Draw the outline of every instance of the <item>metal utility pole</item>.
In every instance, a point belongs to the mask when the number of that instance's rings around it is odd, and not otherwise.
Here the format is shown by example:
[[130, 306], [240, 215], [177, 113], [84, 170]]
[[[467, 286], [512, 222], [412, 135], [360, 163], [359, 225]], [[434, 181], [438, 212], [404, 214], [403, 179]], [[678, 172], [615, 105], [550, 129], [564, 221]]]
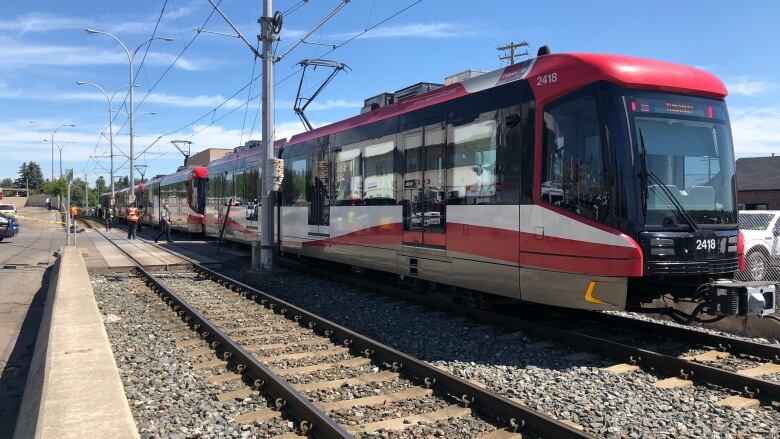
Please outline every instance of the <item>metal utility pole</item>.
[[[72, 223], [71, 220], [70, 210], [71, 206], [71, 186], [73, 178], [73, 173], [72, 168], [66, 172], [67, 182], [67, 188], [66, 221], [66, 246], [70, 246], [70, 228]], [[75, 234], [74, 236], [74, 246], [75, 244]]]
[[88, 215], [89, 207], [89, 191], [88, 178], [88, 174], [85, 173], [85, 203], [84, 208]]
[[523, 47], [528, 47], [528, 42], [524, 40], [518, 43], [511, 42], [505, 46], [497, 47], [497, 50], [505, 53], [509, 50], [509, 54], [504, 56], [499, 56], [499, 60], [509, 60], [510, 64], [511, 65], [515, 64], [515, 58], [521, 56], [530, 56], [527, 50], [520, 53], [516, 53], [516, 49]]
[[275, 247], [274, 242], [274, 198], [275, 194], [271, 191], [269, 173], [273, 172], [270, 162], [274, 157], [274, 75], [273, 45], [281, 26], [281, 20], [274, 20], [272, 9], [272, 0], [263, 0], [263, 15], [259, 21], [261, 25], [261, 33], [258, 37], [262, 42], [262, 139], [265, 145], [263, 158], [260, 171], [262, 191], [258, 194], [264, 197], [261, 207], [261, 241], [259, 251], [259, 258], [253, 258], [255, 268], [262, 270], [272, 270], [274, 266]]

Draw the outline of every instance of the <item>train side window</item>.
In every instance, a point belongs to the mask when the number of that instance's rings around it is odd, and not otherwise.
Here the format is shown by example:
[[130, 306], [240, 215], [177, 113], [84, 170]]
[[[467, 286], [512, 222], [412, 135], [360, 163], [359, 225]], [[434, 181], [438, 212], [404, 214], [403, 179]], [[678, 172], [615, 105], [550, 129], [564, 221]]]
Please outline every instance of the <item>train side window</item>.
[[591, 93], [574, 98], [566, 98], [545, 107], [543, 125], [542, 168], [541, 199], [549, 203], [564, 208], [584, 217], [603, 222], [609, 211], [610, 188], [606, 181], [603, 151], [598, 118], [596, 96]]
[[285, 165], [283, 185], [283, 206], [308, 207], [307, 194], [308, 157], [304, 156], [290, 158], [285, 161]]
[[352, 205], [359, 204], [362, 199], [362, 187], [361, 151], [359, 147], [355, 146], [349, 149], [346, 145], [344, 149], [336, 154], [335, 187], [336, 202], [335, 205]]
[[484, 114], [470, 123], [453, 126], [450, 137], [449, 152], [448, 192], [447, 197], [448, 204], [492, 204], [498, 202], [498, 193], [500, 189], [498, 183], [496, 162], [498, 142], [498, 127], [495, 117], [495, 111]]
[[226, 207], [235, 195], [234, 180], [234, 172], [231, 170], [225, 172], [224, 188], [223, 197], [223, 203]]
[[387, 136], [382, 138], [372, 140], [363, 148], [364, 164], [363, 198], [366, 205], [394, 205], [396, 201], [395, 186], [395, 170], [394, 166], [395, 148], [394, 136]]

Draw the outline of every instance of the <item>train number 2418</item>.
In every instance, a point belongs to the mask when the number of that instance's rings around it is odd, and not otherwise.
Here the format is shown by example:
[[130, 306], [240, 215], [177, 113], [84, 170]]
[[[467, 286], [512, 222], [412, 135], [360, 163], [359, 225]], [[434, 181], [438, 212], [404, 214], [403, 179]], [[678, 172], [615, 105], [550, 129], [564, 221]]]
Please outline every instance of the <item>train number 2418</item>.
[[537, 86], [539, 86], [556, 83], [558, 79], [558, 75], [557, 72], [547, 74], [538, 76], [537, 79]]
[[708, 250], [710, 251], [715, 250], [716, 246], [716, 240], [714, 239], [697, 239], [696, 242], [696, 249], [699, 250]]

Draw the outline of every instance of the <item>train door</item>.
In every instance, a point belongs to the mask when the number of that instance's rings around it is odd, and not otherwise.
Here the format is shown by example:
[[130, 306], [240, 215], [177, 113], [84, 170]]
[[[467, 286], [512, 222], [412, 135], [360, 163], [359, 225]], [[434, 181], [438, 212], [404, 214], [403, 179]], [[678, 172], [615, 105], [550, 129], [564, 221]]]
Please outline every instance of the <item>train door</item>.
[[445, 136], [446, 132], [444, 123], [435, 123], [421, 128], [404, 132], [403, 142], [405, 166], [403, 184], [404, 228], [402, 244], [407, 245], [441, 249], [446, 247], [445, 233], [446, 223], [446, 177]]
[[311, 159], [311, 171], [309, 174], [309, 181], [311, 201], [309, 209], [309, 235], [312, 240], [321, 240], [326, 239], [331, 235], [329, 234], [331, 193], [330, 189], [331, 181], [330, 174], [329, 149], [329, 145], [325, 143], [312, 150]]

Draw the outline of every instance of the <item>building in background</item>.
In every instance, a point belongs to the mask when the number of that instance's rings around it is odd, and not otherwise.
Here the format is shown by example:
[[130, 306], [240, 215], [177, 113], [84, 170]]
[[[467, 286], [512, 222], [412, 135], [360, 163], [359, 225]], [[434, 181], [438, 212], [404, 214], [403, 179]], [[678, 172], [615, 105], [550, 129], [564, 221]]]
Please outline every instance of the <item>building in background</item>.
[[770, 157], [739, 158], [736, 162], [737, 198], [740, 210], [780, 210], [780, 156], [772, 156]]
[[233, 152], [233, 149], [217, 148], [209, 148], [191, 156], [186, 160], [185, 165], [186, 167], [195, 166], [207, 166], [209, 162], [220, 158], [229, 153]]

